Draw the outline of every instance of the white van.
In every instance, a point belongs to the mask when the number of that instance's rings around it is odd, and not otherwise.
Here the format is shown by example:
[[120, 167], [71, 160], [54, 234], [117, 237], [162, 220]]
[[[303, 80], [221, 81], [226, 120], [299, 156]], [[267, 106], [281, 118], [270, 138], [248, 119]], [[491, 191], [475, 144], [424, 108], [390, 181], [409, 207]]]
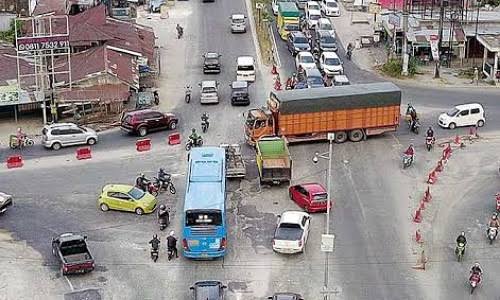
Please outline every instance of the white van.
[[241, 56], [237, 58], [237, 69], [236, 73], [237, 81], [248, 81], [252, 82], [255, 81], [256, 74], [255, 67], [255, 61], [253, 57], [249, 56]]
[[438, 124], [442, 127], [452, 129], [456, 127], [469, 126], [476, 126], [480, 127], [484, 126], [485, 122], [485, 117], [484, 110], [482, 105], [478, 103], [472, 103], [468, 104], [458, 105], [449, 111], [440, 115], [438, 120]]

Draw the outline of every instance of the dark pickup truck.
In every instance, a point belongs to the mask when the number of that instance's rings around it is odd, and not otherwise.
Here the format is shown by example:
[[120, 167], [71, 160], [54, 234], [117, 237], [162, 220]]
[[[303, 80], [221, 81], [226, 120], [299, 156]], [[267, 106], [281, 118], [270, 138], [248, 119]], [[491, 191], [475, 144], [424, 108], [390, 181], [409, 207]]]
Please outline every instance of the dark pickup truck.
[[52, 240], [52, 252], [61, 262], [61, 274], [64, 275], [90, 272], [95, 268], [94, 260], [87, 247], [86, 238], [87, 237], [72, 233], [64, 233]]

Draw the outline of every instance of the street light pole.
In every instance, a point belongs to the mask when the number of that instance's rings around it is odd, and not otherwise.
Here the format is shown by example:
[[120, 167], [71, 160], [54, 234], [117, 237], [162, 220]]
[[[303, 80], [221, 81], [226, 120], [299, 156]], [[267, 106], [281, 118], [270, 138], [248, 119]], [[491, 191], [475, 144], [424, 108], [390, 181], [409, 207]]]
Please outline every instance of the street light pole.
[[[314, 163], [317, 163], [320, 158], [328, 160], [327, 188], [327, 192], [328, 196], [327, 201], [327, 206], [325, 228], [325, 237], [330, 235], [329, 227], [330, 223], [331, 203], [332, 192], [331, 188], [332, 166], [332, 161], [333, 145], [335, 138], [335, 133], [328, 133], [329, 146], [328, 157], [325, 152], [324, 154], [315, 153], [313, 160]], [[333, 247], [330, 251], [325, 251], [324, 276], [324, 284], [323, 288], [324, 296], [323, 300], [328, 300], [331, 291], [328, 290], [329, 276], [329, 252], [333, 251]]]

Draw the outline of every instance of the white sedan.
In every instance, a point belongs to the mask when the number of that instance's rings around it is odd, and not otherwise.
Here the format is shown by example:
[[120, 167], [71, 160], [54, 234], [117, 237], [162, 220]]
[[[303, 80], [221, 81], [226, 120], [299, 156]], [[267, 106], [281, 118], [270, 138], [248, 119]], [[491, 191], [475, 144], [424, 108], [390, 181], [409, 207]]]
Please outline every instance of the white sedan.
[[344, 71], [342, 62], [338, 56], [335, 52], [323, 52], [320, 57], [319, 62], [321, 71], [325, 73], [328, 76], [339, 75], [343, 74]]
[[12, 196], [8, 194], [1, 192], [0, 193], [0, 213], [2, 213], [6, 211], [8, 207], [12, 205]]
[[321, 11], [327, 16], [331, 17], [338, 16], [336, 17], [340, 16], [340, 8], [336, 0], [323, 0], [321, 4]]
[[290, 254], [303, 252], [308, 238], [310, 222], [310, 216], [308, 213], [300, 211], [286, 211], [280, 216], [278, 216], [277, 226], [275, 232], [273, 240], [273, 250], [280, 253]]
[[295, 61], [296, 67], [298, 70], [300, 65], [304, 70], [316, 68], [316, 65], [315, 60], [313, 56], [310, 52], [306, 51], [302, 51], [297, 54]]

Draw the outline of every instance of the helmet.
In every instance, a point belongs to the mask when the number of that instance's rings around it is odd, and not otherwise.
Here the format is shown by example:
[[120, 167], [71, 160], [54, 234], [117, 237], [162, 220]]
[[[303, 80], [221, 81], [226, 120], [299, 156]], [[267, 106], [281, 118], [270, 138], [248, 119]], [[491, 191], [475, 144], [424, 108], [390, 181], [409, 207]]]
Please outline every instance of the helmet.
[[167, 207], [163, 204], [158, 207], [162, 210], [165, 210], [166, 208]]
[[465, 232], [462, 231], [460, 235], [465, 237]]
[[170, 230], [169, 236], [173, 237], [175, 234], [176, 233], [172, 230], [171, 232]]
[[192, 128], [192, 133], [195, 133], [196, 131], [196, 129], [194, 128]]
[[496, 220], [497, 219], [497, 215], [495, 213], [492, 217], [493, 220]]
[[411, 144], [408, 146], [413, 148], [414, 147], [412, 143], [409, 143]]
[[140, 173], [140, 177], [145, 177], [144, 173]]
[[429, 130], [432, 130], [432, 126], [429, 126]]
[[157, 234], [154, 234], [153, 239], [157, 239]]
[[480, 266], [479, 262], [475, 262], [474, 265], [474, 267], [480, 267]]
[[160, 173], [164, 173], [164, 169], [162, 168], [160, 168], [159, 171]]

